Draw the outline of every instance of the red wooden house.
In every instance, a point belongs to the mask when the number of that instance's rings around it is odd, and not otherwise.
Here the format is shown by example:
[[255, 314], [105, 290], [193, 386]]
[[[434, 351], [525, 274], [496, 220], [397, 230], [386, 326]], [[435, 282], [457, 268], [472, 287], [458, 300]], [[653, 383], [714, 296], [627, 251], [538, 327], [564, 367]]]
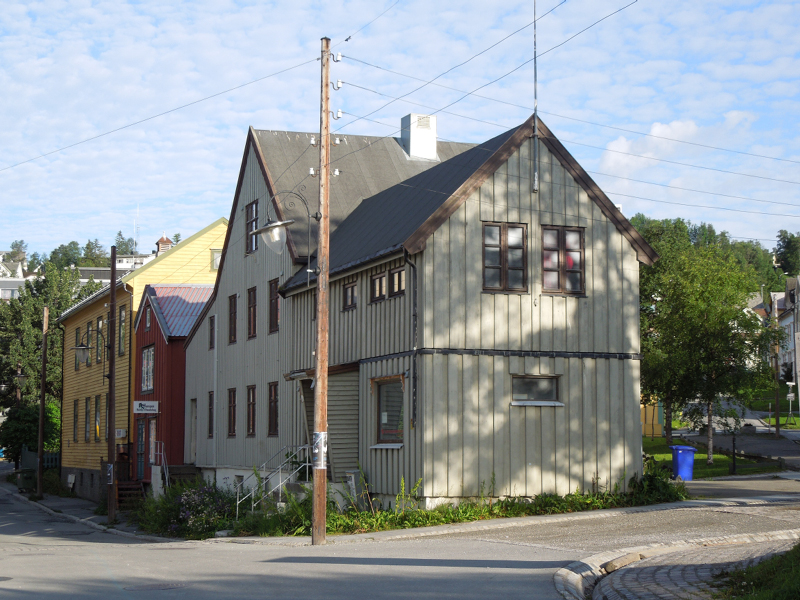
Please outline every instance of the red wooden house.
[[153, 465], [183, 466], [185, 421], [184, 399], [185, 381], [185, 357], [184, 342], [213, 290], [213, 285], [177, 284], [146, 285], [134, 325], [137, 351], [139, 355], [136, 371], [133, 432], [133, 479], [149, 483]]

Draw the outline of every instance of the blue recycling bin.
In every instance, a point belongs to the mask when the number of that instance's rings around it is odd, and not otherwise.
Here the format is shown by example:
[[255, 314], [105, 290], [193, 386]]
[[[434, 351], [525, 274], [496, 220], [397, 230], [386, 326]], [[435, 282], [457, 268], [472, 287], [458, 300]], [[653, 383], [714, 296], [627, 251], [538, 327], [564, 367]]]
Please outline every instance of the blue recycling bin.
[[684, 481], [691, 481], [693, 478], [693, 473], [694, 455], [697, 450], [694, 447], [681, 445], [668, 446], [672, 451], [672, 462], [673, 478], [680, 478]]

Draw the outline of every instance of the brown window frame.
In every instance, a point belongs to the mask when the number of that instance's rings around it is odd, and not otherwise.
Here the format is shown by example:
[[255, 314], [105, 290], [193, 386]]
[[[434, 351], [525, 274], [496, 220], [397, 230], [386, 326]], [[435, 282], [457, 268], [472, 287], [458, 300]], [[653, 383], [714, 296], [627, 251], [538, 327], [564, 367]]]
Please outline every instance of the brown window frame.
[[80, 399], [74, 400], [74, 404], [73, 411], [74, 409], [73, 420], [73, 441], [77, 443], [78, 441], [79, 414]]
[[[386, 300], [387, 284], [387, 275], [385, 271], [371, 276], [370, 281], [370, 303], [377, 303]], [[380, 292], [376, 295], [376, 282], [379, 282]]]
[[125, 356], [125, 342], [126, 344], [125, 335], [126, 306], [119, 306], [118, 329], [118, 356]]
[[236, 343], [237, 339], [237, 313], [238, 295], [234, 294], [228, 297], [229, 303], [229, 328], [228, 343], [231, 344]]
[[389, 271], [388, 280], [388, 297], [392, 298], [401, 296], [405, 294], [406, 282], [405, 271], [405, 267], [399, 267]]
[[352, 310], [357, 307], [358, 295], [357, 282], [351, 282], [343, 285], [343, 306], [342, 310]]
[[[581, 227], [546, 225], [542, 225], [542, 254], [541, 258], [542, 274], [542, 294], [550, 295], [584, 296], [586, 292], [585, 263], [585, 229]], [[580, 269], [569, 269], [566, 265], [566, 251], [574, 252], [576, 250], [566, 250], [566, 232], [577, 232], [580, 236]], [[568, 290], [566, 284], [568, 273], [580, 273], [581, 279], [581, 290]], [[558, 268], [545, 268], [545, 250], [558, 250]], [[544, 279], [546, 272], [557, 272], [559, 276], [559, 288], [545, 288]], [[558, 232], [558, 248], [545, 247], [545, 233], [549, 230]]]
[[[482, 288], [484, 292], [501, 293], [513, 293], [524, 294], [529, 292], [529, 284], [528, 271], [529, 267], [528, 256], [528, 225], [523, 223], [489, 222], [483, 222], [482, 235]], [[523, 264], [521, 269], [509, 267], [508, 262], [509, 247], [508, 242], [508, 228], [520, 228], [523, 232], [522, 256]], [[500, 269], [500, 286], [489, 286], [486, 282], [486, 273], [487, 269], [486, 256], [487, 248], [498, 248], [500, 255], [500, 266], [489, 266], [490, 269]], [[508, 274], [510, 270], [517, 271], [521, 270], [523, 275], [523, 287], [509, 287]], [[487, 227], [500, 227], [500, 239], [499, 244], [487, 244], [486, 231]], [[519, 249], [517, 246], [511, 249]]]
[[247, 437], [254, 437], [256, 433], [256, 385], [252, 385], [247, 387], [247, 423], [246, 425]]
[[[87, 329], [86, 336], [88, 345], [91, 346], [92, 342], [93, 333], [92, 326], [92, 321], [90, 320], [87, 324]], [[85, 363], [87, 367], [92, 365], [91, 350], [86, 359], [86, 363]]]
[[95, 422], [94, 426], [95, 430], [95, 434], [94, 438], [95, 442], [100, 442], [100, 425], [101, 417], [100, 404], [102, 395], [99, 394], [95, 396], [95, 409], [94, 413], [95, 417]]
[[257, 337], [257, 287], [252, 287], [247, 290], [248, 314], [248, 339], [252, 339]]
[[236, 392], [237, 392], [236, 388], [229, 388], [228, 391], [228, 431], [228, 437], [236, 437]]
[[96, 331], [95, 335], [96, 341], [96, 362], [100, 364], [103, 360], [103, 345], [101, 342], [103, 319], [101, 315], [100, 317], [97, 317], [96, 324]]
[[246, 205], [245, 209], [246, 213], [245, 218], [246, 238], [245, 242], [246, 242], [245, 254], [248, 255], [254, 253], [258, 250], [258, 235], [253, 233], [258, 227], [258, 198], [252, 202]]
[[269, 281], [269, 326], [268, 333], [271, 334], [279, 331], [279, 323], [280, 315], [279, 296], [278, 292], [279, 286], [279, 279], [276, 278]]
[[279, 434], [278, 419], [279, 396], [278, 391], [278, 382], [270, 382], [269, 385], [268, 420], [268, 437], [277, 437]]
[[[399, 376], [392, 376], [373, 380], [374, 391], [377, 407], [377, 415], [376, 432], [377, 444], [403, 444], [405, 439], [405, 430], [403, 421], [404, 417], [405, 403], [405, 381], [403, 377]], [[381, 397], [381, 386], [395, 384], [400, 384], [403, 395], [403, 406], [401, 407], [400, 424], [403, 428], [401, 435], [401, 439], [385, 439], [381, 437], [382, 424]]]
[[91, 397], [85, 397], [85, 421], [84, 442], [90, 442], [91, 424]]
[[209, 390], [208, 395], [208, 426], [207, 436], [210, 440], [214, 438], [214, 392]]
[[215, 348], [216, 335], [215, 324], [215, 315], [211, 315], [208, 319], [209, 327], [209, 351]]

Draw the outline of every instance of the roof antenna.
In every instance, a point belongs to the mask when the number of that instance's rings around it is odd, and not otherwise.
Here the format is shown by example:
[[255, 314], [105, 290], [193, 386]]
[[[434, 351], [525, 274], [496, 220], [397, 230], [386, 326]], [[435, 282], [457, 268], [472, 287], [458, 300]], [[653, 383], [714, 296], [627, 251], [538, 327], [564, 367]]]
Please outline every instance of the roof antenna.
[[539, 192], [539, 183], [538, 136], [538, 110], [537, 69], [537, 62], [536, 13], [536, 0], [534, 0], [534, 132], [534, 165], [533, 186], [532, 190], [534, 194]]

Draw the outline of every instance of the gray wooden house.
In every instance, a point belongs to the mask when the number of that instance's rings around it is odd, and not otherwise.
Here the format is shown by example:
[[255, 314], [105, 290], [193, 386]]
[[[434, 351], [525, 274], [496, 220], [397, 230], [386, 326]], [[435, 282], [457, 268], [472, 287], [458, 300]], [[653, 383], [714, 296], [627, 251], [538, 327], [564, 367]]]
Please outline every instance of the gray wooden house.
[[[526, 496], [611, 485], [642, 471], [639, 384], [638, 264], [655, 262], [657, 255], [544, 124], [540, 123], [538, 192], [532, 191], [533, 120], [478, 145], [437, 141], [435, 117], [406, 116], [401, 139], [341, 135], [332, 147], [332, 167], [340, 170], [331, 185], [331, 281], [329, 411], [329, 476], [335, 483], [360, 466], [374, 494], [394, 496], [403, 477], [408, 488], [421, 478], [421, 494], [431, 502], [485, 494]], [[309, 133], [249, 131], [214, 293], [187, 341], [187, 458], [221, 483], [232, 482], [288, 447], [307, 443], [313, 411], [315, 281], [306, 271], [313, 266], [316, 229], [301, 201], [284, 190], [300, 192], [315, 213], [318, 187], [308, 173], [318, 159]], [[270, 252], [251, 232], [268, 218], [294, 218], [283, 254]]]

